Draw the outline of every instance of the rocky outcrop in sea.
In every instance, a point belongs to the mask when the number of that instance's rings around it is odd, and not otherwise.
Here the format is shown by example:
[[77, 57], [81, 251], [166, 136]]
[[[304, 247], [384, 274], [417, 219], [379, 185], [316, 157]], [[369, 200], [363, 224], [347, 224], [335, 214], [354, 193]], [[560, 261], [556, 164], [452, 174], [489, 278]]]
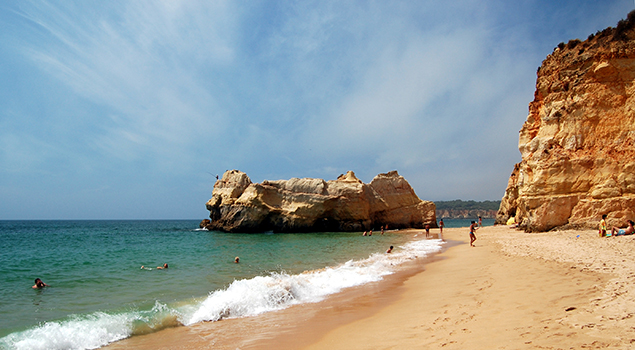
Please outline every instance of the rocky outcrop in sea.
[[635, 12], [631, 12], [616, 28], [609, 28], [590, 36], [586, 41], [574, 40], [559, 45], [543, 62], [537, 73], [535, 99], [529, 106], [529, 114], [520, 132], [519, 145], [522, 161], [515, 165], [497, 215], [497, 223], [505, 223], [510, 216], [515, 216], [521, 227], [528, 231], [546, 231], [556, 228], [596, 228], [602, 214], [608, 214], [608, 225], [624, 226], [627, 219], [635, 220]]
[[204, 224], [209, 230], [220, 230], [228, 232], [303, 232], [379, 230], [381, 226], [387, 225], [389, 229], [408, 228], [422, 228], [427, 224], [437, 228], [434, 202], [420, 200], [406, 180], [395, 171], [377, 175], [369, 184], [365, 184], [350, 171], [334, 180], [326, 181], [322, 179], [307, 178], [271, 181], [253, 184], [247, 174], [237, 170], [229, 170], [215, 184], [211, 199], [205, 204], [210, 213], [210, 221]]

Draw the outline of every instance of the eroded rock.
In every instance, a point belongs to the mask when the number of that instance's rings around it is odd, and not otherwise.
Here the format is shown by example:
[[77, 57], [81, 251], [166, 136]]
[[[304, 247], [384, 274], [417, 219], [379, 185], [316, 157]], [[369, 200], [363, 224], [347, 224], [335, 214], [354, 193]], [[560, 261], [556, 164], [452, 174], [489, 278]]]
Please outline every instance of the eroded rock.
[[391, 229], [411, 227], [422, 229], [426, 223], [437, 228], [434, 202], [420, 200], [406, 180], [395, 171], [377, 175], [369, 184], [365, 184], [350, 171], [331, 181], [310, 178], [269, 181], [253, 184], [246, 174], [237, 170], [231, 170], [226, 172], [215, 184], [211, 199], [206, 204], [211, 221], [206, 228], [231, 232], [262, 232], [266, 231], [283, 232], [358, 231], [377, 229], [387, 224]]
[[537, 73], [535, 99], [529, 106], [529, 114], [520, 132], [519, 144], [522, 160], [513, 170], [497, 216], [497, 223], [505, 223], [510, 216], [515, 216], [521, 227], [528, 231], [547, 231], [557, 227], [596, 228], [602, 214], [608, 214], [608, 225], [624, 226], [626, 219], [635, 219], [635, 35], [635, 15], [631, 13], [628, 20], [620, 22], [617, 28], [609, 28], [583, 42], [575, 41], [560, 45], [543, 62]]

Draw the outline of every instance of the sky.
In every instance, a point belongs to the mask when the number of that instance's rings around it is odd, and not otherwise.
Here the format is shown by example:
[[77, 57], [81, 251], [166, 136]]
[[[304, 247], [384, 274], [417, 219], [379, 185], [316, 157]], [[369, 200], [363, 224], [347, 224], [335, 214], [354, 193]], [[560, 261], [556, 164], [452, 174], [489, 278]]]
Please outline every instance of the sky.
[[99, 1], [0, 1], [0, 219], [205, 219], [209, 214], [204, 205], [211, 195], [216, 177], [233, 168], [245, 172], [253, 182], [306, 177], [333, 180], [350, 169], [366, 184], [377, 174], [397, 170], [423, 200], [501, 200], [514, 164], [520, 161], [518, 135], [534, 93], [537, 68], [559, 43], [587, 36], [613, 25], [635, 8], [633, 0], [584, 0], [328, 1], [258, 1], [169, 0]]

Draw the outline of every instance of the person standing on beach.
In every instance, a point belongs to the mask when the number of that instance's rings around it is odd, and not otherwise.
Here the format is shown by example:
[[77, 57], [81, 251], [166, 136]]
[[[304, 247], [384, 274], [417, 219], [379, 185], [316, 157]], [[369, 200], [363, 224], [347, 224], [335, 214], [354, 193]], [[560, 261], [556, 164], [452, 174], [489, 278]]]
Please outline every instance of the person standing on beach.
[[431, 225], [427, 224], [425, 225], [426, 237], [427, 238], [431, 237], [430, 236], [430, 226]]
[[470, 230], [470, 246], [473, 247], [474, 247], [473, 242], [477, 239], [475, 235], [475, 232], [478, 228], [476, 223], [474, 222], [476, 221], [471, 221]]
[[603, 213], [602, 218], [599, 224], [599, 236], [601, 237], [605, 237], [607, 233], [607, 228], [606, 221], [607, 215]]
[[440, 234], [442, 234], [443, 233], [444, 223], [442, 218], [439, 222]]
[[479, 228], [482, 227], [482, 217], [480, 216], [478, 216], [478, 226]]

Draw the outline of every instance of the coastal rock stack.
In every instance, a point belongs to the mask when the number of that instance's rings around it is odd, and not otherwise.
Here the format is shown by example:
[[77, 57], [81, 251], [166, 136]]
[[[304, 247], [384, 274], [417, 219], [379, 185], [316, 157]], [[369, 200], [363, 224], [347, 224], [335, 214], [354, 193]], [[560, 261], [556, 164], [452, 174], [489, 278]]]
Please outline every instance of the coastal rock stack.
[[391, 229], [412, 227], [422, 229], [426, 223], [437, 228], [434, 202], [420, 200], [407, 181], [395, 171], [377, 175], [369, 184], [365, 184], [350, 171], [331, 181], [309, 178], [258, 182], [253, 184], [246, 174], [237, 170], [232, 170], [224, 173], [223, 177], [215, 183], [211, 199], [205, 204], [210, 213], [210, 222], [204, 226], [211, 230], [220, 230], [230, 232], [262, 232], [266, 231], [283, 232], [358, 231], [377, 229], [386, 224]]
[[586, 41], [574, 40], [559, 45], [543, 62], [537, 73], [535, 99], [529, 106], [529, 114], [520, 132], [519, 147], [523, 161], [515, 165], [495, 221], [503, 225], [512, 215], [527, 232], [540, 232], [559, 227], [570, 228], [596, 228], [602, 214], [608, 214], [608, 225], [624, 226], [627, 219], [635, 220], [635, 12], [631, 12], [626, 20], [621, 20], [616, 28], [609, 28], [590, 36]]

